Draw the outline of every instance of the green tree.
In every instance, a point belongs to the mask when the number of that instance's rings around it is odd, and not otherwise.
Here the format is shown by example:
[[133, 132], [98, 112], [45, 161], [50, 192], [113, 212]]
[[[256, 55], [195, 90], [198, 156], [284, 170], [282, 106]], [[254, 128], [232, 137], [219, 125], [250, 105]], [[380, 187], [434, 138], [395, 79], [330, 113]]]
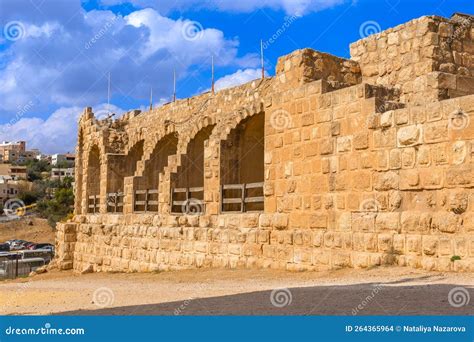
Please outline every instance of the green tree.
[[41, 180], [43, 178], [42, 177], [41, 173], [46, 172], [50, 173], [51, 169], [51, 165], [45, 160], [35, 160], [37, 159], [28, 161], [24, 164], [27, 168], [27, 179], [32, 182], [37, 180]]
[[38, 202], [37, 210], [41, 216], [48, 219], [48, 223], [53, 227], [55, 227], [56, 223], [64, 219], [73, 212], [74, 202], [74, 194], [72, 188], [57, 188], [52, 199], [44, 199]]

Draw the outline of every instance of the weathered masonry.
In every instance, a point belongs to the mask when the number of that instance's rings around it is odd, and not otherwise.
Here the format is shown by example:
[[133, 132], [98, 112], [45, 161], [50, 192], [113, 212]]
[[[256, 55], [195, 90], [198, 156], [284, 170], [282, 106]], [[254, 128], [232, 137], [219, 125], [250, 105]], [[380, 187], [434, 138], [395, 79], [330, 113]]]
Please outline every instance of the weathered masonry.
[[351, 59], [343, 59], [309, 49], [298, 50], [279, 59], [275, 76], [216, 93], [208, 93], [171, 103], [147, 112], [132, 111], [117, 120], [97, 120], [91, 108], [85, 110], [79, 122], [76, 175], [76, 203], [74, 219], [58, 226], [57, 249], [59, 267], [80, 270], [91, 267], [96, 271], [147, 271], [199, 267], [269, 267], [296, 270], [345, 267], [366, 267], [384, 264], [404, 265], [432, 270], [474, 271], [474, 40], [473, 16], [457, 14], [449, 19], [426, 16], [361, 40], [351, 45]]

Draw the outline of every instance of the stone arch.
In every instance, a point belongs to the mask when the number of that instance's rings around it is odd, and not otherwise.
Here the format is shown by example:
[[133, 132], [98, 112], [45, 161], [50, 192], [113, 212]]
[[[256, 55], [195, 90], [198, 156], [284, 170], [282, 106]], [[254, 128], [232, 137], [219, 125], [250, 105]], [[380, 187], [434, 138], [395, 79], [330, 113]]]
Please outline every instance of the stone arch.
[[141, 159], [143, 155], [144, 145], [144, 140], [140, 140], [133, 145], [128, 151], [128, 153], [124, 155], [120, 154], [115, 155], [110, 153], [108, 160], [108, 183], [107, 192], [123, 192], [124, 178], [126, 177], [133, 176], [137, 167], [137, 164]]
[[[176, 171], [171, 176], [171, 212], [176, 213], [189, 213], [189, 211], [196, 213], [204, 212], [203, 204], [204, 198], [204, 167], [205, 157], [204, 155], [205, 145], [212, 133], [215, 126], [210, 119], [200, 121], [191, 131], [191, 135], [196, 127], [203, 127], [195, 134], [188, 138], [184, 141], [187, 142], [185, 153], [181, 153]], [[203, 126], [206, 122], [211, 124]], [[191, 204], [192, 208], [188, 209]]]
[[136, 190], [134, 201], [135, 202], [134, 211], [158, 211], [159, 193], [159, 184], [162, 179], [165, 168], [168, 166], [168, 161], [169, 157], [177, 153], [178, 138], [176, 134], [170, 133], [161, 137], [156, 143], [148, 159], [145, 161], [143, 171], [137, 182], [135, 189]]
[[265, 116], [263, 111], [256, 114], [247, 113], [243, 115], [244, 118], [235, 125], [232, 129], [228, 126], [226, 132], [226, 140], [221, 140], [220, 149], [220, 171], [221, 193], [221, 211], [263, 211], [264, 207], [263, 196], [264, 168], [264, 148], [265, 126]]
[[177, 132], [182, 139], [180, 139], [179, 144], [178, 150], [185, 154], [188, 146], [190, 142], [194, 139], [197, 134], [207, 127], [214, 127], [216, 124], [216, 120], [214, 116], [206, 116], [198, 119], [177, 131]]

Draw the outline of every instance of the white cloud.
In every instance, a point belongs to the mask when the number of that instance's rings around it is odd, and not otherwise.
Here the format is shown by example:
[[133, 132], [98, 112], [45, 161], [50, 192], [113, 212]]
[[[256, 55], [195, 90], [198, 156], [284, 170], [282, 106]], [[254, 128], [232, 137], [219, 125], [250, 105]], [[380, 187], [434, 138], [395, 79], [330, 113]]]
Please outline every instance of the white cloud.
[[[26, 33], [24, 37], [9, 44], [6, 50], [0, 52], [3, 64], [0, 68], [0, 98], [0, 123], [10, 120], [17, 109], [32, 101], [35, 103], [34, 114], [38, 116], [57, 107], [85, 106], [103, 101], [107, 96], [107, 72], [112, 74], [112, 91], [114, 96], [145, 100], [153, 84], [156, 96], [161, 97], [171, 93], [173, 68], [175, 68], [179, 79], [187, 77], [196, 65], [208, 64], [210, 55], [214, 54], [220, 66], [241, 66], [251, 67], [252, 58], [238, 56], [238, 41], [234, 39], [227, 39], [222, 31], [212, 28], [204, 27], [188, 19], [173, 19], [162, 16], [156, 10], [149, 8], [133, 12], [124, 17], [109, 11], [96, 10], [88, 12], [82, 9], [68, 22], [68, 17], [51, 19], [42, 23], [23, 21]], [[191, 25], [197, 25], [189, 31], [184, 30]]]
[[[9, 141], [26, 140], [28, 145], [27, 148], [38, 148], [44, 153], [62, 153], [75, 150], [77, 135], [77, 122], [84, 109], [83, 107], [63, 107], [56, 110], [46, 119], [42, 119], [37, 117], [29, 118], [21, 118], [17, 121], [9, 124], [0, 125], [0, 130], [1, 140]], [[115, 113], [122, 113], [125, 111], [113, 105], [101, 104], [93, 108], [94, 113], [99, 113], [104, 112], [106, 108]]]
[[103, 5], [111, 5], [127, 3], [131, 3], [136, 6], [141, 8], [150, 7], [157, 9], [161, 13], [167, 13], [174, 10], [182, 11], [188, 9], [205, 8], [225, 12], [231, 12], [248, 13], [260, 9], [284, 10], [289, 15], [303, 15], [335, 6], [344, 2], [344, 0], [241, 0], [237, 1], [225, 0], [210, 0], [206, 1], [198, 0], [181, 0], [179, 1], [173, 0], [100, 0]]
[[261, 69], [247, 69], [243, 70], [239, 69], [239, 70], [232, 74], [223, 77], [218, 79], [215, 83], [215, 89], [220, 90], [240, 85], [256, 79], [261, 78]]
[[47, 22], [40, 26], [32, 25], [30, 25], [26, 26], [25, 31], [25, 35], [28, 37], [38, 38], [42, 37], [45, 38], [49, 38], [57, 31], [61, 29], [61, 27], [58, 23], [54, 22]]

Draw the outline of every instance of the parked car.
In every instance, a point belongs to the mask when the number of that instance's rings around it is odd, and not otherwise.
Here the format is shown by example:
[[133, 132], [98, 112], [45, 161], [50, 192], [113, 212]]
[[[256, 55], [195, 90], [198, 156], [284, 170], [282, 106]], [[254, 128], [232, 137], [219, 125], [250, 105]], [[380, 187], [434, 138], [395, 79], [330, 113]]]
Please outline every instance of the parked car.
[[39, 244], [35, 244], [33, 248], [30, 248], [34, 250], [38, 249], [41, 249], [54, 250], [54, 245], [53, 245], [49, 243], [37, 243]]
[[30, 247], [32, 247], [36, 244], [33, 242], [27, 242], [21, 245], [26, 249], [33, 249]]
[[10, 250], [20, 250], [25, 248], [24, 245], [30, 242], [23, 240], [13, 240], [13, 241], [10, 245]]
[[11, 251], [10, 250], [10, 245], [7, 243], [0, 243], [0, 251], [5, 252]]

